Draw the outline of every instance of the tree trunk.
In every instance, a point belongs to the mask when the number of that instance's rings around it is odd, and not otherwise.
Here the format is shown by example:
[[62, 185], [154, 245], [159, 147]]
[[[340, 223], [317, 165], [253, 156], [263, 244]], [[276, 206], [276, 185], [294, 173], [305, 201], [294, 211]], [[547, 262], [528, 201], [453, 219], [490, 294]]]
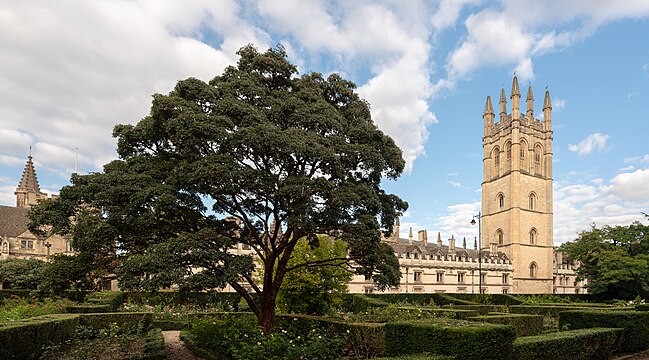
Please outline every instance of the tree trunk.
[[270, 290], [267, 294], [265, 288], [260, 295], [260, 313], [259, 322], [264, 332], [269, 333], [273, 332], [275, 323], [276, 315], [276, 296]]

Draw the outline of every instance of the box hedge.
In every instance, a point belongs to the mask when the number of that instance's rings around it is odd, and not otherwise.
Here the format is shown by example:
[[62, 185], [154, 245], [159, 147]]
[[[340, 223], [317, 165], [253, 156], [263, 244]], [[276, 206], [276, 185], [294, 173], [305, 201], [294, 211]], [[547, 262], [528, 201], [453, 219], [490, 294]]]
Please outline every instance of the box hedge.
[[577, 360], [600, 359], [609, 359], [615, 351], [624, 330], [613, 328], [592, 328], [550, 333], [534, 336], [522, 337], [515, 340], [513, 344], [513, 358], [519, 360], [536, 360], [540, 359], [557, 360]]
[[79, 315], [73, 314], [56, 314], [52, 315], [47, 315], [6, 323], [0, 324], [0, 359], [7, 360], [18, 360], [36, 358], [42, 353], [43, 346], [59, 344], [74, 338], [76, 328], [79, 323]]
[[486, 315], [490, 313], [497, 312], [509, 312], [508, 307], [509, 306], [501, 305], [476, 304], [474, 305], [452, 305], [444, 306], [444, 308], [454, 309], [461, 310], [473, 310], [477, 311], [479, 315]]
[[144, 349], [144, 358], [141, 360], [163, 360], [167, 359], [167, 355], [165, 347], [164, 339], [161, 328], [153, 328], [147, 332], [145, 338]]
[[488, 324], [454, 320], [435, 322], [398, 322], [385, 324], [385, 350], [387, 356], [395, 356], [408, 355], [428, 352], [434, 354], [455, 356], [459, 359], [499, 359], [506, 358], [510, 355], [512, 348], [512, 343], [515, 337], [515, 330], [512, 326]]
[[465, 294], [455, 293], [453, 294], [449, 294], [449, 296], [479, 304], [498, 305], [516, 305], [521, 304], [524, 302], [513, 295], [507, 294]]
[[111, 306], [108, 304], [77, 304], [75, 305], [71, 305], [66, 307], [66, 312], [71, 313], [105, 313], [111, 311]]
[[635, 305], [635, 310], [638, 311], [649, 311], [649, 304], [639, 304]]
[[455, 309], [435, 307], [397, 307], [396, 309], [400, 311], [415, 312], [424, 312], [432, 314], [437, 317], [445, 317], [455, 319], [461, 319], [465, 320], [479, 315], [478, 311], [474, 310], [464, 309]]
[[497, 315], [488, 315], [471, 317], [469, 320], [489, 323], [493, 324], [512, 325], [516, 330], [516, 334], [518, 337], [523, 336], [529, 336], [542, 334], [543, 328], [543, 316], [539, 315], [521, 314], [499, 314]]
[[375, 298], [371, 298], [363, 295], [353, 294], [343, 294], [341, 306], [344, 312], [359, 313], [365, 312], [369, 309], [373, 307], [384, 307], [390, 305], [390, 303]]
[[369, 298], [373, 298], [390, 303], [406, 303], [414, 305], [439, 305], [462, 304], [466, 305], [473, 304], [477, 304], [474, 302], [460, 299], [448, 294], [442, 293], [421, 293], [417, 294], [409, 293], [404, 294], [370, 294], [364, 295]]
[[119, 312], [115, 313], [103, 313], [83, 314], [79, 314], [79, 325], [90, 326], [96, 329], [108, 328], [112, 324], [116, 324], [124, 328], [136, 328], [140, 327], [144, 329], [149, 329], [153, 321], [152, 313], [140, 312]]
[[508, 307], [510, 313], [545, 315], [554, 317], [558, 317], [560, 312], [571, 310], [591, 310], [599, 308], [586, 307], [582, 307], [577, 304], [573, 304], [573, 306], [540, 305], [513, 305]]
[[649, 312], [636, 311], [596, 310], [589, 309], [587, 310], [574, 310], [561, 312], [559, 315], [559, 325], [561, 329], [565, 328], [570, 330], [579, 329], [604, 327], [613, 328], [622, 328], [625, 330], [620, 344], [620, 351], [624, 353], [633, 353], [649, 348]]

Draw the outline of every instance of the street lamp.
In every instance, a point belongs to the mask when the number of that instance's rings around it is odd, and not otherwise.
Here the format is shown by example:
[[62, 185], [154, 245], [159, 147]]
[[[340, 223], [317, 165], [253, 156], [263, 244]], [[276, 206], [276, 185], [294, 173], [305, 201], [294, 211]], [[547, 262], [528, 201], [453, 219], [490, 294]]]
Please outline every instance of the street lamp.
[[481, 260], [481, 212], [478, 212], [478, 214], [473, 216], [473, 217], [470, 223], [471, 225], [475, 225], [476, 223], [475, 219], [477, 218], [478, 220], [479, 233], [478, 238], [478, 253], [479, 275], [479, 293], [482, 293], [482, 281]]

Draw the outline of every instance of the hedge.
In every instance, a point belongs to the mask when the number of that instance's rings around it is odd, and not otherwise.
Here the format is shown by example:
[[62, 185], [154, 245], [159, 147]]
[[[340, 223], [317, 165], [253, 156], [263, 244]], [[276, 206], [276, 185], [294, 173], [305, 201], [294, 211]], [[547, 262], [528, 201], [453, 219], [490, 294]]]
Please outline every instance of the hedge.
[[524, 302], [512, 295], [508, 294], [466, 294], [454, 293], [448, 295], [459, 299], [469, 301], [475, 303], [481, 304], [498, 305], [516, 305], [521, 304]]
[[614, 328], [621, 328], [625, 329], [620, 345], [620, 351], [624, 353], [633, 353], [649, 348], [649, 312], [639, 311], [592, 310], [580, 310], [564, 311], [559, 314], [559, 327], [571, 330], [578, 329], [603, 327]]
[[[11, 297], [18, 297], [22, 298], [33, 297], [37, 297], [41, 299], [52, 295], [50, 295], [41, 291], [34, 290], [18, 289], [0, 289], [0, 300], [5, 299]], [[76, 291], [70, 290], [58, 295], [58, 297], [67, 298], [73, 301], [79, 302], [83, 302], [85, 297], [88, 292], [84, 291]]]
[[165, 347], [164, 339], [161, 328], [155, 328], [148, 331], [145, 337], [144, 352], [144, 358], [141, 360], [163, 360], [167, 359], [167, 355]]
[[373, 360], [452, 360], [457, 359], [453, 356], [437, 355], [426, 353], [422, 354], [406, 355], [402, 356], [392, 357], [386, 357], [376, 358]]
[[638, 311], [649, 311], [649, 304], [639, 304], [635, 305], [635, 310]]
[[127, 293], [119, 291], [102, 291], [89, 294], [86, 301], [89, 302], [87, 303], [110, 305], [110, 311], [118, 311], [126, 300], [127, 298]]
[[519, 360], [536, 360], [540, 359], [557, 360], [570, 360], [609, 359], [615, 350], [624, 330], [613, 328], [592, 328], [550, 333], [534, 336], [522, 337], [515, 340], [513, 344], [513, 358]]
[[513, 305], [508, 307], [510, 313], [526, 314], [545, 315], [554, 317], [558, 317], [559, 313], [570, 310], [593, 310], [598, 308], [588, 307], [582, 307], [577, 304], [572, 305], [574, 306], [564, 306], [530, 305]]
[[71, 305], [66, 307], [66, 312], [71, 313], [105, 313], [111, 311], [111, 306], [107, 304], [78, 304], [76, 305]]
[[79, 323], [79, 315], [73, 314], [56, 314], [40, 316], [28, 319], [0, 324], [0, 359], [7, 360], [18, 360], [34, 358], [38, 357], [42, 352], [43, 346], [60, 344], [61, 343], [74, 338], [76, 328]]
[[365, 296], [390, 303], [407, 303], [415, 305], [429, 305], [433, 304], [438, 305], [461, 304], [467, 305], [472, 304], [477, 304], [474, 302], [460, 299], [452, 296], [452, 295], [444, 293], [419, 293], [417, 294], [408, 293], [404, 294], [367, 294]]
[[539, 315], [519, 314], [499, 314], [495, 315], [477, 316], [469, 318], [469, 320], [489, 323], [493, 324], [512, 325], [516, 330], [516, 334], [518, 337], [523, 336], [529, 336], [542, 334], [543, 328], [543, 316]]
[[368, 297], [363, 295], [353, 294], [343, 294], [341, 306], [344, 312], [359, 313], [366, 312], [369, 308], [376, 307], [384, 307], [390, 305], [390, 303], [377, 299]]
[[504, 305], [489, 305], [478, 304], [474, 305], [448, 305], [443, 308], [462, 310], [473, 310], [477, 311], [479, 315], [486, 315], [493, 312], [509, 312], [508, 307]]
[[437, 307], [397, 307], [396, 309], [403, 311], [414, 312], [416, 311], [423, 312], [433, 313], [435, 317], [446, 317], [454, 319], [460, 319], [465, 320], [479, 315], [478, 311], [474, 310], [464, 309], [436, 308]]
[[117, 324], [121, 327], [130, 328], [139, 328], [146, 330], [150, 327], [153, 321], [152, 313], [140, 312], [118, 312], [116, 313], [103, 313], [79, 314], [79, 324], [81, 325], [90, 326], [96, 329], [108, 328], [112, 324]]
[[[151, 305], [193, 305], [206, 306], [220, 303], [225, 305], [236, 311], [238, 307], [241, 297], [238, 293], [218, 292], [214, 291], [210, 292], [186, 292], [170, 291], [148, 292], [128, 291], [130, 292], [124, 292], [126, 297], [126, 301], [136, 304]], [[256, 294], [252, 294], [253, 298], [256, 297]]]
[[397, 356], [415, 354], [428, 352], [434, 354], [455, 356], [459, 359], [500, 359], [507, 358], [511, 353], [513, 341], [515, 337], [515, 330], [512, 326], [478, 323], [455, 320], [448, 320], [444, 322], [398, 322], [385, 324], [385, 351], [387, 356]]

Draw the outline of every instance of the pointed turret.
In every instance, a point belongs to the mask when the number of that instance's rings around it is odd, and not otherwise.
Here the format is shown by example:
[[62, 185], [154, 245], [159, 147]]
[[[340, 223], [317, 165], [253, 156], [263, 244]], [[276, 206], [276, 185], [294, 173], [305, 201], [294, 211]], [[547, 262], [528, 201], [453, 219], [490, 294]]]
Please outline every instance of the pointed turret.
[[489, 136], [491, 133], [491, 129], [494, 124], [494, 119], [495, 115], [493, 109], [491, 100], [490, 96], [487, 96], [483, 115], [484, 123], [484, 136]]
[[528, 92], [526, 100], [526, 113], [527, 117], [533, 120], [534, 118], [534, 102], [533, 93], [531, 85], [528, 88]]
[[516, 73], [514, 72], [511, 95], [510, 97], [512, 101], [512, 119], [518, 119], [520, 115], [520, 99], [521, 95], [520, 93], [518, 81]]
[[438, 232], [437, 240], [438, 248], [441, 248], [442, 244], [441, 234], [442, 233]]
[[29, 207], [36, 204], [37, 200], [48, 197], [45, 193], [41, 193], [31, 155], [31, 147], [30, 149], [30, 153], [17, 188], [15, 192], [16, 198], [16, 207]]
[[546, 91], [545, 93], [543, 110], [544, 118], [544, 126], [546, 130], [550, 130], [551, 128], [552, 114], [552, 109], [549, 91], [547, 87], [546, 86]]
[[507, 107], [505, 93], [504, 88], [505, 87], [501, 88], [500, 103], [500, 119], [501, 121], [505, 119], [507, 115]]
[[396, 216], [395, 223], [393, 226], [393, 230], [391, 238], [392, 241], [398, 241], [400, 236], [400, 218]]
[[463, 248], [466, 249], [466, 237], [463, 237]]
[[409, 236], [408, 243], [411, 244], [412, 244], [413, 240], [413, 231], [411, 226], [409, 229]]

